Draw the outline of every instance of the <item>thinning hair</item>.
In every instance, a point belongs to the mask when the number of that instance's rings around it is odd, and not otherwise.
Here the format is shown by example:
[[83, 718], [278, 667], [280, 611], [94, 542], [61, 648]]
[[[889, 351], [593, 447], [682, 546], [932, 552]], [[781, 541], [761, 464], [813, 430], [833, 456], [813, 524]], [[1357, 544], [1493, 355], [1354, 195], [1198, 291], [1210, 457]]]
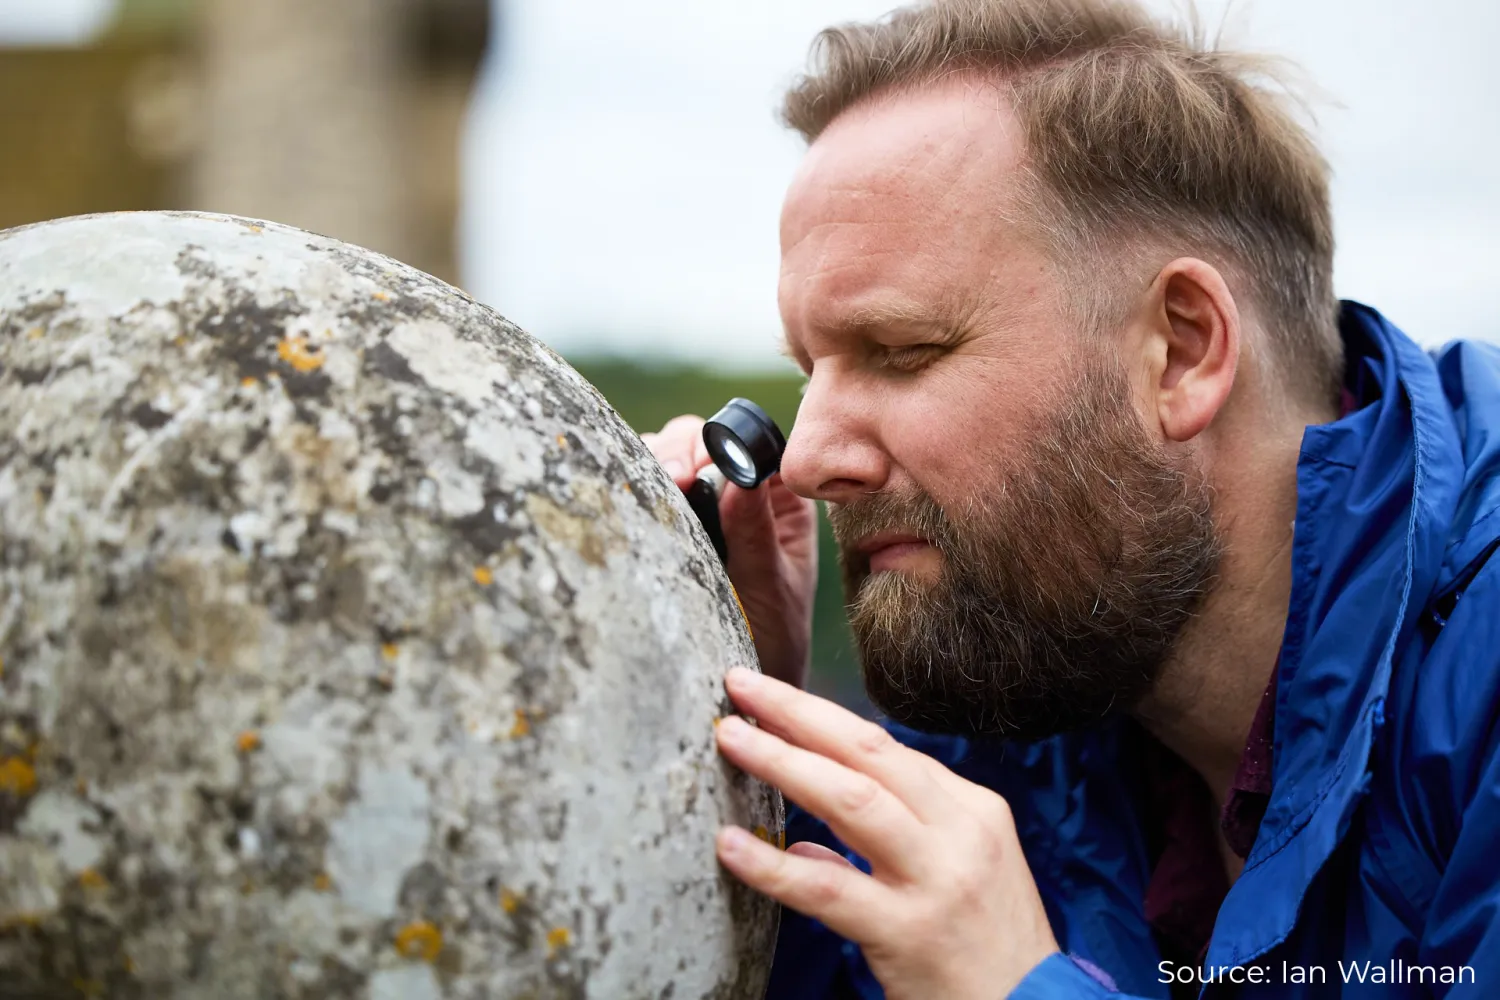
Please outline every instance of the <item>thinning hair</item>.
[[[1293, 397], [1320, 402], [1336, 399], [1344, 372], [1332, 279], [1333, 237], [1326, 161], [1292, 112], [1287, 88], [1276, 84], [1278, 64], [1264, 57], [1226, 51], [1206, 42], [1196, 17], [1179, 26], [1156, 19], [1134, 0], [931, 0], [894, 11], [878, 21], [829, 27], [814, 42], [809, 70], [786, 93], [783, 121], [812, 143], [843, 111], [875, 97], [927, 87], [958, 74], [980, 75], [997, 83], [1010, 100], [1025, 135], [1021, 194], [1024, 212], [1059, 271], [1073, 277], [1065, 297], [1084, 325], [1109, 330], [1168, 255], [1200, 256], [1219, 267], [1260, 318], [1274, 371]], [[1104, 254], [1117, 258], [1115, 267], [1100, 267]]]

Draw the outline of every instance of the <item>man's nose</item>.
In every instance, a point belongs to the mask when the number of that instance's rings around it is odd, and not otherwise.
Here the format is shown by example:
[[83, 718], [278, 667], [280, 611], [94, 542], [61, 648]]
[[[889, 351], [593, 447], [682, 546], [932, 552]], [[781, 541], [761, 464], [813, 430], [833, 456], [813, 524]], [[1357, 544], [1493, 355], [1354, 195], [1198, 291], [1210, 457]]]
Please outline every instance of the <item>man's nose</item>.
[[854, 393], [842, 392], [828, 380], [821, 380], [815, 375], [808, 385], [781, 460], [780, 471], [784, 483], [796, 494], [835, 503], [848, 503], [862, 495], [881, 490], [889, 473], [889, 463], [872, 432], [874, 416]]

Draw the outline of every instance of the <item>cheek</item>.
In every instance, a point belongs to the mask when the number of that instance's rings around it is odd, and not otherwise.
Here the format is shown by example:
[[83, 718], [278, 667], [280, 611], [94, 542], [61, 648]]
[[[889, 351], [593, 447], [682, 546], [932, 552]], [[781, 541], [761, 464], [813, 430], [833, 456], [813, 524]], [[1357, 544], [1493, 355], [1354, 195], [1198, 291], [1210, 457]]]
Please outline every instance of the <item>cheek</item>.
[[913, 482], [945, 507], [968, 496], [977, 484], [992, 483], [997, 468], [1013, 465], [1026, 445], [1013, 430], [1025, 420], [1025, 403], [1017, 399], [1021, 388], [999, 384], [999, 379], [949, 376], [939, 377], [935, 371], [932, 378], [919, 378], [891, 390], [884, 433], [893, 460]]

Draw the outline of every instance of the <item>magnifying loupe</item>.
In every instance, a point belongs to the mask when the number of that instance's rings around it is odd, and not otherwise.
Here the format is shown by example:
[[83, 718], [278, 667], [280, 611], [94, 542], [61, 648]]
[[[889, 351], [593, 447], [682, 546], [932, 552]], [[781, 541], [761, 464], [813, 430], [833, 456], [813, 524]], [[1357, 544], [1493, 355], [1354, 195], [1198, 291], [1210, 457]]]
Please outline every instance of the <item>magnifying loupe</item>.
[[781, 457], [786, 445], [785, 437], [772, 419], [755, 402], [736, 396], [705, 422], [702, 433], [705, 445], [714, 463], [699, 472], [693, 484], [685, 491], [687, 500], [702, 524], [722, 562], [727, 564], [727, 548], [719, 519], [718, 501], [727, 480], [745, 489], [753, 489], [779, 470]]

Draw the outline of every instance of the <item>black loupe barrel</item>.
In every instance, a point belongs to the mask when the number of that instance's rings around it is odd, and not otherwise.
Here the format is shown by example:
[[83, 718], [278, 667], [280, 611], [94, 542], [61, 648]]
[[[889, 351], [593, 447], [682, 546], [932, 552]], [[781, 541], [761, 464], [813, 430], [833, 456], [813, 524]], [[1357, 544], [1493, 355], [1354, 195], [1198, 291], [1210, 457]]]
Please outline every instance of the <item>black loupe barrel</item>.
[[729, 480], [742, 488], [752, 489], [779, 470], [781, 457], [786, 445], [784, 436], [773, 420], [759, 406], [747, 399], [737, 397], [732, 399], [703, 425], [703, 440], [715, 464]]

